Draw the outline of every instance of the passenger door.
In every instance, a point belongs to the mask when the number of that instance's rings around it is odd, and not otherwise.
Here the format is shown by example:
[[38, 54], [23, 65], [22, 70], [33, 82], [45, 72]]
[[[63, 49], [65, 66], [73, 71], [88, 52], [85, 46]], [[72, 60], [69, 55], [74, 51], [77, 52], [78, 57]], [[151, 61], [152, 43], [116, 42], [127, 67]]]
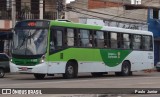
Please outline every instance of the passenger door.
[[51, 27], [50, 39], [49, 44], [50, 44], [49, 49], [49, 61], [48, 66], [49, 64], [48, 68], [48, 72], [49, 74], [56, 73], [62, 73], [61, 64], [60, 66], [60, 61], [64, 60], [63, 59], [63, 53], [61, 53], [59, 52], [63, 50], [64, 42], [64, 34], [63, 36], [64, 32], [64, 28], [60, 27]]

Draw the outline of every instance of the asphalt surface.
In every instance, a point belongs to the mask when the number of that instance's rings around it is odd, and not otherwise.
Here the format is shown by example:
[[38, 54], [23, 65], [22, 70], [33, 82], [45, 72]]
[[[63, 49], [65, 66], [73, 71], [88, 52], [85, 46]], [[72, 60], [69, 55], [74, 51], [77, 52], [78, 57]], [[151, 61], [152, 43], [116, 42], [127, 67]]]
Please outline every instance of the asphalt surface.
[[[47, 88], [58, 89], [65, 89], [70, 93], [72, 93], [73, 91], [73, 94], [69, 94], [63, 91], [61, 95], [61, 90], [60, 90], [60, 94], [58, 94], [54, 92], [54, 94], [32, 95], [0, 95], [0, 97], [160, 97], [160, 95], [155, 93], [156, 94], [119, 94], [115, 93], [109, 94], [86, 94], [88, 93], [83, 94], [80, 89], [79, 95], [78, 92], [76, 90], [78, 88], [82, 89], [91, 88], [91, 91], [94, 88], [104, 89], [113, 88], [116, 90], [118, 87], [123, 93], [123, 89], [127, 88], [128, 89], [136, 89], [141, 88], [150, 89], [148, 90], [154, 89], [160, 93], [159, 89], [158, 90], [154, 88], [159, 88], [160, 88], [160, 73], [158, 72], [145, 73], [143, 72], [136, 72], [132, 74], [134, 75], [126, 77], [116, 76], [113, 74], [106, 75], [102, 77], [93, 77], [89, 74], [80, 74], [78, 78], [74, 79], [63, 79], [61, 75], [57, 75], [53, 77], [47, 77], [43, 80], [35, 80], [33, 75], [23, 74], [7, 74], [5, 77], [5, 78], [0, 79], [0, 88], [8, 88], [6, 89], [15, 88], [20, 88], [24, 89], [29, 88], [35, 88], [42, 89]], [[75, 88], [76, 94], [75, 95], [74, 91], [73, 89], [72, 92], [68, 91], [73, 88], [74, 89]]]

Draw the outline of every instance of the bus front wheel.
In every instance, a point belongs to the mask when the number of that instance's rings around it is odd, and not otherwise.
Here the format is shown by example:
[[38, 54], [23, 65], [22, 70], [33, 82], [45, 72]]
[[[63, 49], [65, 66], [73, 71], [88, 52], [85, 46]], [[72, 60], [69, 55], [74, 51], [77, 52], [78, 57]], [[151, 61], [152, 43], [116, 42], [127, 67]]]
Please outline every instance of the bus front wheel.
[[65, 73], [63, 74], [63, 78], [68, 79], [74, 78], [77, 77], [78, 70], [77, 72], [78, 68], [77, 70], [77, 64], [74, 62], [70, 62], [72, 61], [68, 62], [66, 66]]
[[34, 77], [39, 80], [44, 79], [45, 75], [46, 74], [34, 74]]
[[5, 74], [5, 73], [4, 69], [0, 68], [0, 78], [3, 78]]

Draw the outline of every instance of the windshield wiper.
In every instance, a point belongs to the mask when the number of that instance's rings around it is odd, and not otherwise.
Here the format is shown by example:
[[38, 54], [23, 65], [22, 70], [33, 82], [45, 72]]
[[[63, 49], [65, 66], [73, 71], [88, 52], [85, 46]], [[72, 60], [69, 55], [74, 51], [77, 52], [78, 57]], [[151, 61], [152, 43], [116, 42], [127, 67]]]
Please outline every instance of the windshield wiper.
[[28, 36], [29, 38], [28, 34], [30, 33], [30, 29], [27, 33], [27, 35], [25, 35], [23, 39], [21, 44], [18, 46], [16, 46], [18, 47], [14, 49], [19, 49], [24, 45], [26, 38], [28, 41]]

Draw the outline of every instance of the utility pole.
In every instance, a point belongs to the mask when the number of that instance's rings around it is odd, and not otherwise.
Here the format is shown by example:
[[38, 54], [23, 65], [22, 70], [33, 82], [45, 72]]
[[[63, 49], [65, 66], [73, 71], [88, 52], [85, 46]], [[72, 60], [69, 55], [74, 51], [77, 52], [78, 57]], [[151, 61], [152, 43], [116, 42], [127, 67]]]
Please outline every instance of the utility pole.
[[39, 19], [43, 19], [43, 0], [39, 0], [39, 4], [40, 8], [39, 6], [40, 14]]
[[66, 0], [65, 0], [64, 11], [64, 19], [68, 20], [66, 19], [68, 19], [68, 15], [67, 6]]
[[14, 28], [16, 21], [16, 5], [15, 0], [12, 0], [11, 4], [12, 2], [12, 28]]
[[58, 8], [59, 4], [59, 2], [58, 4], [59, 0], [56, 0], [56, 5], [57, 15], [57, 19], [59, 19], [59, 12]]
[[57, 13], [57, 19], [61, 18], [60, 17], [60, 15], [64, 9], [63, 0], [56, 0], [56, 3], [57, 7], [56, 5]]

